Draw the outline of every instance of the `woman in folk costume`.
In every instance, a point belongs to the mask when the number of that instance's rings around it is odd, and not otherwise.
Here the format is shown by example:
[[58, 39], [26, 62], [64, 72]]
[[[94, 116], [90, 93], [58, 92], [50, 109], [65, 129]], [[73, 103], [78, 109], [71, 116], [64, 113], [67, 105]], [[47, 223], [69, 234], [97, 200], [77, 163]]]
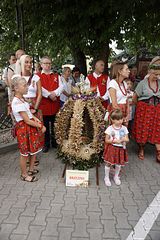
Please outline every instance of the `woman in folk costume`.
[[88, 90], [90, 87], [92, 92], [96, 92], [98, 97], [100, 97], [102, 99], [102, 103], [105, 108], [107, 109], [108, 103], [108, 96], [107, 87], [110, 80], [108, 76], [102, 72], [104, 72], [105, 65], [103, 60], [97, 60], [95, 63], [95, 68], [93, 73], [88, 75], [85, 80], [85, 82], [87, 86]]
[[108, 86], [108, 90], [110, 103], [108, 107], [108, 111], [111, 112], [112, 110], [119, 109], [123, 112], [124, 120], [123, 124], [126, 126], [128, 125], [128, 118], [129, 112], [127, 98], [128, 98], [127, 91], [127, 84], [125, 81], [125, 79], [129, 77], [130, 71], [127, 64], [123, 62], [117, 63], [115, 63], [112, 67], [112, 79], [109, 83]]
[[[17, 70], [16, 74], [20, 74], [19, 75], [24, 77], [26, 80], [28, 86], [28, 90], [27, 94], [24, 95], [25, 100], [29, 103], [32, 114], [36, 117], [41, 121], [43, 121], [42, 113], [40, 109], [39, 111], [39, 105], [41, 101], [42, 97], [42, 89], [41, 84], [40, 77], [34, 74], [32, 74], [32, 58], [28, 55], [24, 54], [26, 55], [22, 55], [19, 60], [19, 68], [17, 65]], [[44, 143], [44, 134], [41, 134], [39, 140], [40, 141], [43, 143]], [[39, 163], [38, 159], [36, 162], [37, 166]]]
[[27, 82], [28, 86], [28, 93], [24, 95], [25, 99], [30, 103], [32, 113], [35, 114], [38, 112], [38, 108], [42, 98], [42, 90], [40, 78], [36, 75], [32, 74], [32, 58], [28, 55], [22, 55], [19, 60], [20, 67], [19, 68], [19, 72], [16, 72], [16, 74], [19, 74], [25, 78]]
[[155, 144], [156, 148], [156, 159], [159, 164], [160, 162], [160, 57], [158, 56], [154, 58], [153, 59], [149, 65], [149, 71], [147, 75], [138, 85], [135, 90], [135, 95], [134, 93], [133, 99], [136, 104], [136, 112], [134, 121], [133, 132], [133, 136], [138, 144], [139, 146], [138, 156], [140, 160], [144, 160], [144, 145], [148, 142], [152, 144]]

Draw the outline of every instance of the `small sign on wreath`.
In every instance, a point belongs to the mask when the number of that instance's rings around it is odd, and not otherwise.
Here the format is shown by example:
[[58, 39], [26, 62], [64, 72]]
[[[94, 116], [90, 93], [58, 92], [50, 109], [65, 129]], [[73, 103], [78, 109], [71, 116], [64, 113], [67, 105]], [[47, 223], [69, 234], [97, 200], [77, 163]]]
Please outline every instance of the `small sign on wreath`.
[[73, 170], [66, 170], [66, 186], [73, 187], [88, 187], [89, 181], [89, 171]]

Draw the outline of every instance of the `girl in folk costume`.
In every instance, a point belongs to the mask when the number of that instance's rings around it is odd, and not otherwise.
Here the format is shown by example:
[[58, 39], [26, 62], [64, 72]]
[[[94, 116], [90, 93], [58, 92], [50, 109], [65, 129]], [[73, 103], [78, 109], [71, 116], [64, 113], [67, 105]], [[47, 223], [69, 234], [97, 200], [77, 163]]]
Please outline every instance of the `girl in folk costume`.
[[[15, 91], [15, 95], [13, 99], [11, 107], [12, 109], [12, 113], [15, 119], [16, 123], [16, 132], [18, 144], [18, 146], [20, 150], [20, 160], [21, 174], [21, 178], [23, 181], [32, 182], [37, 181], [37, 179], [34, 175], [39, 172], [37, 171], [39, 170], [34, 169], [35, 158], [37, 153], [42, 150], [43, 144], [39, 139], [39, 129], [43, 134], [45, 131], [45, 127], [44, 127], [42, 122], [38, 119], [31, 113], [29, 104], [25, 100], [23, 96], [25, 94], [27, 94], [28, 88], [25, 78], [21, 77], [12, 77], [12, 83]], [[29, 170], [27, 173], [26, 162], [30, 156], [30, 159]]]
[[[28, 54], [27, 56], [26, 54], [21, 56], [17, 64], [19, 63], [19, 66], [17, 66], [17, 73], [15, 74], [18, 74], [26, 79], [28, 87], [28, 93], [23, 96], [28, 103], [29, 103], [31, 111], [34, 115], [36, 117], [41, 121], [43, 121], [42, 113], [41, 110], [38, 109], [42, 98], [42, 90], [40, 78], [38, 75], [32, 74], [32, 59]], [[40, 134], [40, 138], [39, 141], [44, 142], [44, 134]], [[39, 163], [38, 159], [35, 163], [35, 165], [38, 165]]]
[[128, 121], [129, 111], [127, 101], [128, 96], [127, 95], [127, 84], [125, 81], [125, 79], [129, 77], [130, 71], [127, 64], [125, 63], [115, 63], [112, 67], [112, 77], [113, 79], [109, 82], [108, 87], [108, 89], [110, 104], [108, 107], [108, 110], [109, 112], [115, 109], [121, 109], [123, 113], [124, 117], [124, 123], [127, 127], [128, 123]]
[[85, 83], [86, 81], [87, 88], [90, 88], [92, 92], [96, 92], [98, 97], [100, 97], [102, 99], [102, 103], [105, 108], [107, 109], [108, 103], [108, 96], [107, 87], [110, 80], [108, 76], [102, 72], [104, 72], [105, 65], [103, 60], [97, 60], [95, 63], [95, 69], [93, 73], [88, 75], [86, 78]]
[[126, 144], [129, 140], [128, 136], [128, 132], [127, 128], [123, 125], [122, 126], [123, 120], [123, 115], [122, 110], [118, 109], [112, 111], [109, 116], [112, 124], [106, 129], [105, 134], [106, 134], [105, 141], [104, 155], [105, 169], [105, 176], [104, 180], [106, 186], [111, 186], [111, 184], [109, 176], [111, 166], [115, 166], [115, 173], [114, 178], [113, 178], [116, 185], [120, 185], [121, 183], [119, 176], [120, 170], [121, 170], [121, 166], [124, 166], [128, 161], [128, 157], [126, 148]]
[[156, 157], [157, 162], [160, 163], [160, 57], [155, 57], [151, 62], [149, 66], [149, 70], [148, 74], [138, 85], [135, 90], [135, 95], [134, 93], [133, 99], [136, 104], [136, 110], [133, 129], [133, 136], [138, 144], [139, 146], [138, 156], [140, 160], [144, 160], [144, 145], [148, 142], [152, 144], [155, 144], [157, 152]]

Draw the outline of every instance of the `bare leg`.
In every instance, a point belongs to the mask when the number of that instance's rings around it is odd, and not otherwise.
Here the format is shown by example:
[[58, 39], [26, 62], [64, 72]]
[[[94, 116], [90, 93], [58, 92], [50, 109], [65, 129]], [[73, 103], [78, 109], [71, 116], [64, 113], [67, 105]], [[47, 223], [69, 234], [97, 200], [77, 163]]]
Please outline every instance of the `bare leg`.
[[34, 170], [34, 165], [36, 158], [36, 154], [35, 154], [31, 156], [30, 157], [30, 161], [29, 170], [32, 171]]
[[27, 181], [31, 181], [32, 177], [30, 176], [28, 176], [27, 170], [26, 163], [28, 159], [28, 156], [24, 156], [20, 155], [20, 161], [21, 175], [23, 178], [24, 176]]
[[140, 160], [144, 160], [144, 144], [139, 144], [138, 157]]
[[155, 144], [156, 146], [157, 151], [159, 151], [160, 149], [160, 144]]
[[28, 157], [20, 155], [20, 163], [21, 173], [23, 176], [27, 176], [28, 174], [27, 175], [27, 170], [26, 163], [28, 159]]
[[157, 152], [156, 155], [156, 159], [159, 164], [160, 162], [160, 144], [156, 144], [155, 143]]

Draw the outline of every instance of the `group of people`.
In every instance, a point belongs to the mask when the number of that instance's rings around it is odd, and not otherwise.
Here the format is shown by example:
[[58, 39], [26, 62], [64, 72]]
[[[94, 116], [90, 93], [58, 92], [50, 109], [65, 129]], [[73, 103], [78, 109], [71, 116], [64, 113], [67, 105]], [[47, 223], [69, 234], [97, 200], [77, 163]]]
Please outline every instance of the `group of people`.
[[[114, 181], [117, 185], [121, 185], [120, 176], [121, 165], [123, 166], [128, 162], [128, 158], [126, 144], [129, 140], [128, 133], [132, 134], [139, 146], [138, 155], [139, 159], [144, 160], [144, 146], [147, 141], [156, 145], [156, 160], [160, 164], [160, 116], [159, 112], [160, 106], [160, 57], [155, 57], [150, 64], [148, 73], [145, 77], [138, 85], [133, 92], [131, 79], [129, 79], [130, 71], [127, 64], [122, 62], [115, 63], [111, 70], [112, 80], [108, 75], [104, 73], [105, 63], [101, 60], [96, 60], [93, 72], [87, 76], [85, 80], [86, 88], [92, 92], [96, 93], [96, 97], [99, 97], [104, 107], [108, 113], [108, 125], [105, 132], [105, 136], [104, 152], [103, 156], [105, 164], [105, 177], [104, 179], [106, 186], [111, 186], [110, 175], [110, 169], [113, 165], [115, 169]], [[16, 133], [20, 151], [21, 180], [31, 182], [38, 181], [35, 175], [39, 172], [35, 167], [37, 153], [42, 150], [45, 154], [51, 146], [56, 148], [56, 143], [54, 135], [54, 123], [56, 115], [65, 102], [75, 93], [71, 90], [81, 81], [79, 68], [75, 67], [71, 73], [70, 67], [64, 67], [61, 76], [51, 71], [52, 62], [50, 57], [46, 56], [42, 57], [40, 63], [40, 69], [33, 74], [32, 67], [32, 57], [24, 53], [23, 49], [16, 52], [17, 61], [9, 66], [7, 77], [7, 83], [9, 91], [9, 105], [11, 105], [11, 114], [14, 120], [16, 128]], [[27, 161], [29, 161], [29, 169], [27, 170]], [[134, 115], [134, 105], [137, 107]]]
[[[131, 135], [135, 140], [138, 144], [139, 148], [138, 153], [138, 157], [140, 160], [144, 160], [144, 147], [147, 142], [156, 145], [156, 159], [157, 163], [160, 163], [160, 101], [160, 57], [158, 56], [153, 59], [149, 65], [148, 73], [143, 80], [139, 82], [133, 92], [131, 88], [132, 84], [130, 78], [129, 80], [130, 71], [126, 63], [117, 63], [115, 69], [113, 66], [113, 79], [109, 83], [107, 88], [109, 96], [109, 103], [108, 107], [110, 124], [105, 132], [106, 136], [105, 141], [104, 157], [105, 165], [105, 182], [106, 186], [111, 186], [111, 182], [109, 176], [111, 166], [115, 167], [114, 181], [117, 186], [121, 184], [119, 173], [122, 165], [123, 167], [128, 161], [128, 157], [126, 148], [126, 144], [129, 140], [128, 135], [128, 131], [129, 121], [131, 124]], [[134, 105], [135, 109], [134, 119], [133, 121]]]

